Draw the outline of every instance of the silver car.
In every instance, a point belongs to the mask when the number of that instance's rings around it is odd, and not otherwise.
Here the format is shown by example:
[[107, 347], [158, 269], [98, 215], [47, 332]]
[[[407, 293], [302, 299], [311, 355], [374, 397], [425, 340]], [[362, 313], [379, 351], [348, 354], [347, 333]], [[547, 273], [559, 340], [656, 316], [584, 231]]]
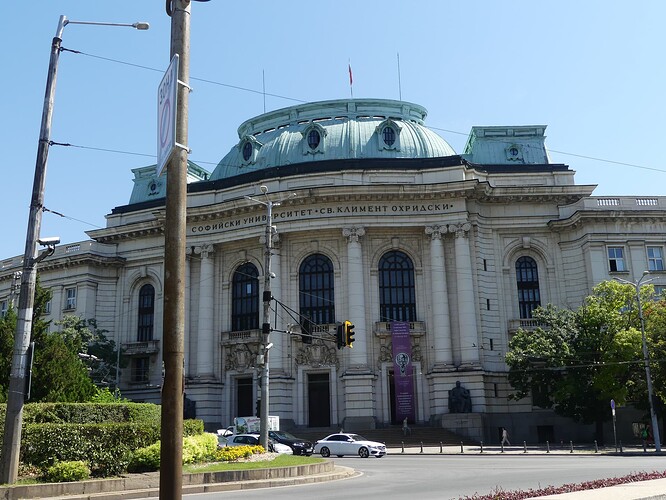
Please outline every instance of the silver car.
[[357, 434], [343, 433], [336, 433], [316, 442], [314, 448], [314, 452], [319, 454], [323, 457], [327, 457], [334, 455], [341, 457], [345, 455], [357, 455], [362, 458], [366, 458], [372, 456], [379, 458], [383, 457], [386, 453], [386, 448], [384, 444], [378, 442], [370, 441]]

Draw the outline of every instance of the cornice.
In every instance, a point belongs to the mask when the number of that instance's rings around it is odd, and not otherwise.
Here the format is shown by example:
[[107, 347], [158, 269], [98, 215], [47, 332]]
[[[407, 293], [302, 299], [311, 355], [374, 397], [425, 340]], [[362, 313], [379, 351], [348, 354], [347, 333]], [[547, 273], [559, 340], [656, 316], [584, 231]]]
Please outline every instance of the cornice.
[[576, 212], [566, 219], [555, 220], [548, 222], [548, 227], [552, 230], [558, 232], [569, 231], [574, 230], [586, 224], [614, 222], [621, 221], [622, 224], [632, 224], [638, 222], [642, 224], [666, 223], [666, 212], [654, 210], [610, 210], [606, 211], [594, 210], [582, 210]]

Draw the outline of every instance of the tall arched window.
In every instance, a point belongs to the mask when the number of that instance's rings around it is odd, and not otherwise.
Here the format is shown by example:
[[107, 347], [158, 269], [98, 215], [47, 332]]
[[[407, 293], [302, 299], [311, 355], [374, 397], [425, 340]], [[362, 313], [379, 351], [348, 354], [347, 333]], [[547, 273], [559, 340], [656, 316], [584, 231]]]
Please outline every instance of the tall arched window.
[[416, 321], [416, 307], [414, 269], [411, 259], [404, 253], [400, 251], [390, 251], [383, 255], [379, 262], [380, 321]]
[[137, 341], [141, 342], [153, 340], [154, 314], [154, 304], [155, 292], [154, 287], [150, 284], [144, 284], [139, 291], [138, 320]]
[[520, 319], [524, 319], [531, 318], [533, 310], [540, 306], [540, 298], [538, 272], [536, 261], [532, 257], [522, 256], [516, 262], [516, 275], [518, 295]]
[[313, 323], [318, 325], [335, 323], [334, 286], [334, 274], [332, 261], [323, 254], [311, 254], [301, 264], [299, 268], [299, 312], [302, 317], [307, 318]]
[[232, 331], [239, 331], [255, 329], [259, 328], [259, 289], [258, 270], [252, 263], [245, 263], [238, 267], [234, 273], [232, 283], [232, 311], [231, 324]]

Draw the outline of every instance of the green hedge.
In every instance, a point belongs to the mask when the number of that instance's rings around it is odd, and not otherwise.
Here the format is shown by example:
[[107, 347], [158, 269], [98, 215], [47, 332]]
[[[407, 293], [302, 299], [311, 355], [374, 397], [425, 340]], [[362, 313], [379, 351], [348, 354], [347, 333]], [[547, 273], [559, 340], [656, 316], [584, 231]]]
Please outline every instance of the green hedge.
[[[102, 404], [80, 403], [32, 403], [24, 406], [20, 462], [45, 469], [59, 462], [80, 460], [90, 464], [91, 473], [98, 477], [107, 477], [124, 473], [134, 451], [160, 441], [161, 407], [155, 404], [143, 403], [118, 403]], [[202, 434], [204, 427], [202, 420], [184, 420], [182, 433], [186, 436]], [[0, 427], [4, 426], [5, 404], [0, 406]]]

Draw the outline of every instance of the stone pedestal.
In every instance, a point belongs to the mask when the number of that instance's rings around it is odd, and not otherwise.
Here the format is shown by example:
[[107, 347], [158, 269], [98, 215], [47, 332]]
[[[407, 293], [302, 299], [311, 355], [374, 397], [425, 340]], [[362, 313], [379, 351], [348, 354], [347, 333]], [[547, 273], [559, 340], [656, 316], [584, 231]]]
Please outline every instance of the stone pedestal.
[[463, 437], [469, 438], [475, 441], [483, 441], [483, 415], [476, 413], [448, 413], [441, 415], [441, 427], [457, 434]]

